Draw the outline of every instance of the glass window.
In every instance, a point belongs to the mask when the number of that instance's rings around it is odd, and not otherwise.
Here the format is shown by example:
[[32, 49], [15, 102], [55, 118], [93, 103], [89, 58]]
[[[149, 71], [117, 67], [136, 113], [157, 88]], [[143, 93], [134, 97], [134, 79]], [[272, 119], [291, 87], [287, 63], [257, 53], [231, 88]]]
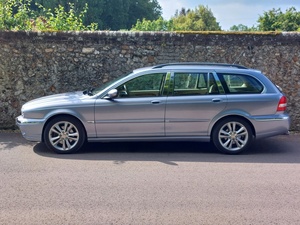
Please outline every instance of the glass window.
[[123, 98], [126, 97], [148, 97], [159, 96], [161, 95], [165, 74], [146, 74], [148, 75], [143, 75], [133, 79], [120, 86], [117, 88], [118, 92], [118, 96]]
[[250, 94], [261, 93], [263, 90], [263, 85], [256, 79], [252, 77], [247, 75], [229, 74], [221, 74], [226, 85], [228, 90], [228, 93], [233, 94]]
[[219, 93], [213, 74], [203, 73], [175, 73], [174, 78], [174, 90], [173, 95], [177, 96], [188, 95], [200, 95], [213, 94], [217, 94]]

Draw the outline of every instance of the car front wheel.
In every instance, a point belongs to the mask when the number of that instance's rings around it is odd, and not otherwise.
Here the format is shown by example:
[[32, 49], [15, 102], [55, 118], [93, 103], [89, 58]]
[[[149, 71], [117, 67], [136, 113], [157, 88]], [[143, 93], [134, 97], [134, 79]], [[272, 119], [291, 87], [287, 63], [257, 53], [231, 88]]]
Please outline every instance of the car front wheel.
[[252, 130], [248, 122], [243, 119], [237, 118], [228, 118], [219, 122], [214, 129], [212, 135], [212, 140], [215, 146], [222, 152], [228, 154], [237, 154], [247, 149], [251, 144], [254, 138]]
[[44, 140], [47, 147], [52, 150], [58, 153], [72, 153], [78, 151], [83, 145], [85, 143], [86, 137], [84, 129], [81, 123], [76, 119], [71, 117], [65, 116], [61, 116], [53, 119], [46, 125], [44, 132]]

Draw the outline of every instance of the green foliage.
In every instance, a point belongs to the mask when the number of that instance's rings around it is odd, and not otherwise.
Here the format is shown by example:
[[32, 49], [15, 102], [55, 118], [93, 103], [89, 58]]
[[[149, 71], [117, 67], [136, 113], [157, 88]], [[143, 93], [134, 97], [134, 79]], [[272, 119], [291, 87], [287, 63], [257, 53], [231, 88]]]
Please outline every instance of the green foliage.
[[[111, 30], [130, 29], [134, 31], [220, 31], [221, 29], [212, 12], [207, 6], [200, 5], [193, 10], [183, 8], [179, 11], [169, 20], [164, 20], [161, 16], [161, 7], [157, 0], [72, 0], [0, 0], [0, 30], [39, 30], [44, 31], [77, 30], [96, 30], [97, 28]], [[300, 31], [300, 12], [295, 9], [295, 7], [292, 7], [283, 12], [279, 9], [273, 9], [266, 12], [258, 18], [258, 26], [248, 27], [242, 24], [232, 26], [229, 30], [234, 31], [250, 32], [255, 31]]]
[[144, 19], [142, 21], [138, 20], [134, 27], [133, 25], [132, 30], [137, 31], [219, 31], [222, 29], [216, 21], [216, 19], [213, 15], [212, 11], [207, 7], [200, 5], [194, 10], [189, 10], [191, 9], [185, 10], [184, 8], [179, 12], [177, 11], [174, 17], [169, 20], [165, 20], [161, 17], [158, 19], [153, 21]]
[[292, 8], [287, 9], [285, 13], [282, 12], [280, 8], [278, 9], [273, 9], [266, 12], [261, 16], [260, 15], [258, 21], [259, 25], [258, 26], [259, 30], [264, 31], [300, 31], [300, 12], [295, 9], [295, 7], [290, 7]]
[[230, 26], [230, 31], [240, 31], [245, 32], [254, 31], [258, 31], [258, 28], [254, 26], [250, 27], [247, 26], [242, 24], [238, 24], [240, 25], [235, 25], [231, 27]]
[[35, 29], [43, 31], [49, 30], [56, 31], [61, 31], [84, 30], [96, 30], [97, 28], [97, 24], [93, 23], [92, 24], [88, 26], [84, 26], [83, 24], [83, 20], [84, 16], [87, 12], [88, 7], [86, 3], [83, 10], [83, 11], [80, 12], [78, 16], [75, 15], [75, 11], [74, 4], [70, 3], [69, 4], [69, 12], [65, 11], [64, 7], [60, 5], [53, 10], [44, 8], [45, 7], [40, 4], [38, 4], [39, 9], [43, 12], [43, 16], [40, 16], [36, 18], [35, 23]]
[[152, 20], [146, 20], [145, 17], [142, 21], [138, 20], [136, 24], [132, 28], [131, 30], [134, 31], [173, 31], [174, 29], [173, 20], [168, 20], [170, 21], [164, 20], [161, 16], [159, 19], [151, 21]]
[[90, 25], [86, 26], [83, 24], [83, 20], [84, 16], [87, 12], [88, 7], [86, 3], [82, 11], [81, 10], [77, 16], [75, 13], [75, 8], [74, 4], [69, 3], [69, 10], [66, 12], [64, 7], [60, 5], [52, 10], [53, 9], [46, 9], [43, 5], [39, 4], [36, 5], [42, 14], [38, 14], [35, 10], [31, 9], [32, 4], [32, 0], [0, 0], [0, 30], [25, 30], [54, 31], [83, 30], [97, 30], [97, 24], [93, 23]]
[[[0, 0], [0, 30], [26, 30], [30, 29], [31, 24], [30, 23], [30, 16], [32, 16], [32, 12], [29, 8], [30, 4], [30, 0], [20, 1], [22, 0]], [[14, 12], [15, 9], [18, 9], [17, 12]]]
[[[52, 9], [60, 5], [64, 7], [65, 9], [69, 9], [69, 5], [68, 2], [72, 2], [74, 5], [74, 11], [75, 15], [79, 15], [79, 11], [84, 7], [85, 3], [87, 3], [89, 7], [89, 11], [83, 19], [83, 24], [87, 25], [93, 22], [98, 23], [100, 30], [112, 30], [129, 29], [139, 20], [145, 19], [150, 20], [157, 20], [161, 16], [162, 10], [157, 0], [83, 0], [40, 0], [32, 0], [33, 3], [38, 3], [43, 5], [47, 8]], [[39, 11], [34, 4], [32, 4], [31, 7]]]
[[172, 18], [174, 23], [174, 29], [177, 31], [220, 31], [221, 29], [218, 22], [216, 22], [216, 18], [214, 16], [212, 12], [209, 8], [202, 5], [200, 5], [194, 10], [186, 10], [182, 9], [180, 14], [174, 15], [176, 16]]

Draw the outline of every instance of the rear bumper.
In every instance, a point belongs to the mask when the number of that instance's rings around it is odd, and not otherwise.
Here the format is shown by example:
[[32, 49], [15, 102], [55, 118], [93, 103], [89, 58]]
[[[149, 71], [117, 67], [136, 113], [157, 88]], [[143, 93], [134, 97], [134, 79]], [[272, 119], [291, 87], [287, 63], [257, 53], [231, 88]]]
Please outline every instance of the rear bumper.
[[255, 128], [256, 136], [257, 139], [274, 136], [284, 134], [288, 134], [290, 126], [290, 118], [288, 114], [275, 114], [277, 115], [267, 116], [262, 116], [253, 118], [252, 122]]
[[22, 117], [24, 116], [20, 116], [16, 118], [16, 124], [19, 128], [22, 134], [22, 135], [26, 140], [31, 141], [41, 142], [42, 140], [42, 132], [44, 124], [44, 122], [43, 120], [35, 119], [29, 119]]

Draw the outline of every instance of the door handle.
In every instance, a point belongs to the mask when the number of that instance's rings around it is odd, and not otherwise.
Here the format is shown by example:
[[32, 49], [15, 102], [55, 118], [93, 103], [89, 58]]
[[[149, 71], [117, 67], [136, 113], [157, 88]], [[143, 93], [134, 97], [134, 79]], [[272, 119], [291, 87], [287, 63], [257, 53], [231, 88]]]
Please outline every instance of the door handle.
[[153, 104], [158, 104], [162, 102], [158, 100], [154, 100], [150, 102]]
[[223, 101], [221, 99], [217, 98], [213, 99], [212, 98], [212, 102], [213, 102], [217, 103]]

